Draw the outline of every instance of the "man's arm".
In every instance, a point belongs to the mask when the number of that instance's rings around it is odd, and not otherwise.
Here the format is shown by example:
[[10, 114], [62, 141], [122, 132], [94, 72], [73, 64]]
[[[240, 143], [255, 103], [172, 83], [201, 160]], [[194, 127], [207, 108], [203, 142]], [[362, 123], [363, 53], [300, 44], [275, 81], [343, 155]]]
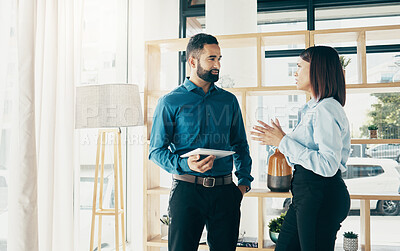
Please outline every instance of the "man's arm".
[[172, 153], [169, 148], [168, 148], [172, 140], [174, 133], [175, 122], [174, 113], [173, 109], [168, 104], [165, 100], [165, 97], [161, 97], [157, 105], [156, 109], [154, 113], [153, 124], [150, 138], [149, 155], [149, 159], [164, 169], [168, 172], [174, 174], [183, 174], [190, 171], [187, 160], [187, 158], [182, 158], [177, 154]]
[[234, 162], [236, 169], [235, 175], [238, 177], [238, 185], [242, 192], [246, 192], [245, 187], [251, 188], [251, 183], [254, 179], [251, 175], [251, 169], [252, 161], [249, 152], [249, 148], [242, 116], [240, 108], [238, 103], [236, 97], [234, 97], [233, 106], [233, 120], [231, 125], [230, 136], [230, 142], [232, 149], [235, 153], [233, 156]]

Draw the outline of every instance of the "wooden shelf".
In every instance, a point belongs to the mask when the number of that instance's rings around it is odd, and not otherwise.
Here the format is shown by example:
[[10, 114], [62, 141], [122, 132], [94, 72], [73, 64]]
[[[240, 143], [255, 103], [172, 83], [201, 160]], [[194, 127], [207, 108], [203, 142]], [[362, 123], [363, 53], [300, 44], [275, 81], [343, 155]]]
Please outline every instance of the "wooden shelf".
[[[253, 189], [249, 192], [245, 194], [245, 197], [261, 197], [280, 198], [290, 198], [291, 194], [288, 192], [271, 192], [270, 190], [266, 189], [260, 189], [257, 188]], [[151, 188], [147, 190], [147, 194], [152, 195], [160, 195], [165, 194], [163, 195], [168, 195], [170, 191], [170, 188], [166, 187], [154, 187], [156, 188]]]
[[[247, 197], [281, 197], [285, 198], [290, 197], [290, 193], [280, 193], [272, 192], [266, 189], [252, 189], [252, 190], [244, 195]], [[155, 194], [160, 195], [164, 194], [165, 195], [169, 194], [170, 190], [170, 188], [166, 187], [157, 187], [153, 188], [149, 188], [147, 191], [147, 194]]]
[[[245, 194], [245, 197], [269, 198], [291, 198], [292, 196], [290, 192], [271, 192], [270, 190], [266, 189], [253, 188], [251, 191]], [[372, 200], [400, 200], [400, 194], [351, 194], [350, 197], [351, 199]], [[147, 194], [152, 195], [168, 195], [170, 192], [170, 188], [166, 187], [155, 187], [157, 188], [152, 188], [147, 190]]]
[[[237, 93], [241, 92], [241, 93], [245, 92], [249, 96], [277, 95], [280, 93], [287, 95], [288, 94], [306, 94], [304, 91], [298, 90], [296, 85], [268, 86], [264, 86], [244, 87], [228, 88], [224, 88], [224, 90]], [[354, 93], [387, 93], [400, 92], [400, 82], [392, 82], [388, 83], [372, 83], [350, 84], [346, 84], [347, 93], [351, 94]], [[158, 98], [168, 93], [170, 91], [156, 90], [148, 94], [148, 97]]]
[[396, 38], [394, 39], [400, 38], [400, 25], [391, 25], [387, 26], [365, 27], [348, 28], [338, 29], [331, 29], [319, 30], [311, 31], [311, 36], [317, 37], [319, 43], [326, 42], [332, 43], [333, 42], [341, 42], [356, 41], [360, 38], [358, 37], [360, 33], [365, 32], [368, 40], [384, 40], [391, 39]]
[[[368, 40], [375, 40], [400, 39], [400, 25], [390, 25], [388, 26], [363, 27], [336, 29], [331, 29], [308, 31], [292, 31], [276, 32], [254, 33], [245, 34], [225, 35], [216, 36], [222, 48], [235, 48], [252, 46], [256, 47], [256, 44], [253, 44], [252, 39], [262, 38], [262, 46], [289, 44], [302, 44], [306, 43], [309, 36], [314, 36], [320, 42], [337, 42], [358, 41], [360, 32], [366, 32]], [[160, 48], [163, 51], [184, 51], [189, 40], [189, 38], [183, 38], [179, 39], [171, 39], [150, 41], [146, 42], [146, 45]]]
[[351, 194], [350, 197], [351, 199], [366, 200], [400, 200], [400, 194]]
[[351, 142], [351, 144], [393, 144], [400, 143], [400, 139], [352, 139]]
[[[97, 209], [95, 213], [95, 215], [115, 215], [115, 209]], [[119, 209], [118, 212], [118, 214], [122, 214], [124, 211], [121, 209]]]
[[[272, 86], [256, 86], [256, 83], [254, 83], [254, 87], [244, 87], [228, 88], [224, 88], [225, 90], [236, 93], [241, 93], [245, 92], [249, 96], [276, 95], [280, 93], [287, 95], [288, 94], [307, 94], [303, 91], [298, 90], [296, 84], [290, 85], [286, 85], [278, 86], [280, 85]], [[351, 94], [354, 93], [387, 93], [400, 92], [400, 82], [392, 82], [388, 83], [371, 83], [349, 84], [346, 85], [347, 93]], [[147, 94], [148, 97], [155, 98], [157, 99], [162, 96], [168, 93], [170, 91], [162, 90], [154, 90]]]
[[164, 187], [158, 187], [154, 188], [151, 188], [147, 190], [147, 194], [152, 195], [160, 195], [165, 194], [165, 195], [169, 194], [170, 190], [170, 188]]

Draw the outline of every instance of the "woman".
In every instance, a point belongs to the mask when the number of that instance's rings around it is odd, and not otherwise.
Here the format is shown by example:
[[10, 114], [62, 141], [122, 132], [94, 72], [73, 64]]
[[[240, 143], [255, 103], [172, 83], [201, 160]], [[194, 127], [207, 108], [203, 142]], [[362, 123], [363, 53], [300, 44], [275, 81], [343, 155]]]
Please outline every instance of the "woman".
[[299, 123], [292, 133], [286, 135], [282, 130], [278, 120], [272, 121], [270, 126], [260, 120], [261, 126], [254, 126], [255, 131], [251, 132], [252, 138], [264, 145], [270, 145], [277, 146], [294, 169], [291, 187], [293, 198], [283, 224], [275, 251], [285, 250], [324, 251], [334, 250], [336, 235], [341, 223], [347, 216], [350, 206], [350, 196], [340, 173], [347, 170], [346, 164], [350, 151], [350, 134], [348, 120], [342, 107], [345, 103], [345, 82], [342, 68], [336, 50], [330, 47], [322, 46], [315, 46], [307, 49], [301, 53], [298, 63], [298, 69], [295, 75], [298, 89], [310, 93], [312, 98], [300, 111]]

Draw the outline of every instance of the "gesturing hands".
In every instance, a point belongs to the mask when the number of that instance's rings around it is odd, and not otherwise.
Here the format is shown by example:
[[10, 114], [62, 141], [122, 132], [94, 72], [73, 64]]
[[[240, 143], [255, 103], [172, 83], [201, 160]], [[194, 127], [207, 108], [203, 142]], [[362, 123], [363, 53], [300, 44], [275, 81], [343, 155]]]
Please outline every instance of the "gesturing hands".
[[265, 123], [259, 120], [257, 121], [262, 125], [260, 126], [254, 126], [253, 129], [256, 130], [249, 133], [253, 136], [251, 137], [253, 140], [260, 141], [261, 146], [262, 145], [268, 145], [279, 146], [280, 143], [282, 139], [286, 134], [283, 131], [281, 127], [278, 119], [275, 119], [275, 123], [271, 118], [271, 123], [272, 127]]
[[200, 155], [193, 155], [189, 157], [187, 161], [189, 168], [193, 171], [203, 173], [209, 170], [213, 167], [213, 163], [216, 157], [214, 155], [210, 155], [202, 160], [200, 160]]

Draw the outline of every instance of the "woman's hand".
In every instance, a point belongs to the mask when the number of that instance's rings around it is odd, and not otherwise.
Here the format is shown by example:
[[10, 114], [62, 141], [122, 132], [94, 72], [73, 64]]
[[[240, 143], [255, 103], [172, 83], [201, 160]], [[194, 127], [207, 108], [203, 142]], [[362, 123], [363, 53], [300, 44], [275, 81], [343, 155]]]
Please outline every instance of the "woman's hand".
[[258, 120], [258, 122], [262, 125], [260, 126], [254, 126], [253, 129], [257, 131], [252, 131], [249, 133], [253, 136], [251, 137], [253, 140], [260, 141], [261, 146], [262, 145], [268, 145], [279, 146], [280, 143], [282, 139], [286, 134], [283, 131], [281, 127], [278, 119], [275, 119], [275, 123], [271, 118], [271, 123], [272, 127], [267, 124], [263, 122]]

